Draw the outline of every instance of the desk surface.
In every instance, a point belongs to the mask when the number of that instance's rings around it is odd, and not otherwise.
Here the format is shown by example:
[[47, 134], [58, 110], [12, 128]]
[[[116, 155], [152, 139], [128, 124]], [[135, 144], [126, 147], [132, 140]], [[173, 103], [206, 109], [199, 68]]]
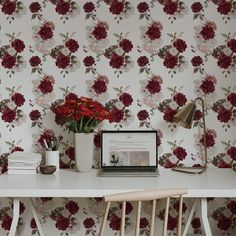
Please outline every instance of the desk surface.
[[93, 170], [88, 173], [81, 173], [71, 170], [61, 170], [53, 175], [44, 175], [40, 174], [32, 175], [10, 175], [4, 174], [0, 176], [0, 197], [100, 197], [109, 194], [147, 189], [176, 188], [180, 187], [189, 189], [186, 197], [236, 197], [236, 172], [230, 169], [208, 168], [206, 172], [198, 175], [177, 172], [161, 168], [159, 177], [96, 177], [97, 170]]

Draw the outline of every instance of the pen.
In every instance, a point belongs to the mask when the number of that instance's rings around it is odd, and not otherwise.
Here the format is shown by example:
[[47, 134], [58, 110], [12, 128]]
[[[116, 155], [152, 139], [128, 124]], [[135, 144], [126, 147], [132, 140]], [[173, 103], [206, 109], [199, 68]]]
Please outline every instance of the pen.
[[48, 145], [45, 139], [43, 139], [43, 140], [46, 150], [50, 150], [49, 149]]

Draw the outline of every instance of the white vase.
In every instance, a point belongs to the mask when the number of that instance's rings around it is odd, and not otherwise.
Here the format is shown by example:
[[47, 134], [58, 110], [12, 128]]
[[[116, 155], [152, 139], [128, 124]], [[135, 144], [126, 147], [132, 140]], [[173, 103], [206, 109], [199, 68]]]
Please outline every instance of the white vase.
[[57, 169], [55, 170], [58, 171], [59, 169], [59, 151], [46, 151], [45, 162], [46, 165], [52, 165], [56, 166]]
[[92, 133], [75, 133], [75, 158], [77, 170], [80, 172], [88, 172], [92, 169], [93, 155], [93, 142], [94, 134]]

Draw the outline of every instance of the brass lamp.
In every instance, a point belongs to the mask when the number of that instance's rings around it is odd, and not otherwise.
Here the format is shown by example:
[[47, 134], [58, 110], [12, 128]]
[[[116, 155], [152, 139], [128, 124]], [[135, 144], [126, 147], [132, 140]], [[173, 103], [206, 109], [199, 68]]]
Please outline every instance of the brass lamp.
[[196, 101], [200, 100], [201, 101], [203, 117], [203, 127], [204, 135], [203, 133], [204, 149], [204, 154], [205, 156], [204, 161], [204, 165], [201, 167], [186, 167], [178, 166], [172, 169], [172, 170], [177, 171], [188, 173], [199, 174], [205, 171], [207, 167], [207, 158], [206, 139], [206, 130], [205, 119], [204, 106], [204, 102], [202, 98], [198, 97], [193, 101], [187, 104], [174, 116], [174, 121], [178, 123], [179, 123], [180, 126], [190, 129], [192, 126], [194, 116], [196, 109]]

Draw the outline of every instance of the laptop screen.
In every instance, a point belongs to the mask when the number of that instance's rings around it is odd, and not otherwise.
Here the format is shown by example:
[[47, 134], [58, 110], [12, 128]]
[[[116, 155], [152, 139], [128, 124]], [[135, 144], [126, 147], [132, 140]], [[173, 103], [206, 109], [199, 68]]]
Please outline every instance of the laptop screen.
[[153, 131], [130, 131], [126, 130], [118, 131], [104, 131], [104, 129], [101, 133], [101, 167], [108, 169], [138, 169], [136, 168], [144, 169], [157, 168], [157, 132], [152, 130]]

